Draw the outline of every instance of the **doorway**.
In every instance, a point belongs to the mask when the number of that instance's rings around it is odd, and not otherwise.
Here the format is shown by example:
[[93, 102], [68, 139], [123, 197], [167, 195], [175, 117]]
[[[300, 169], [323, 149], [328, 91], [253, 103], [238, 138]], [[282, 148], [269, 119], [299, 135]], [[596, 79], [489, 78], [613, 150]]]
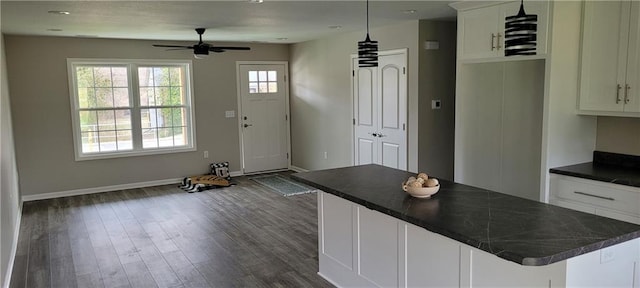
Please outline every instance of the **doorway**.
[[407, 55], [407, 49], [379, 51], [378, 67], [358, 67], [358, 56], [352, 55], [353, 79], [352, 83], [354, 116], [353, 120], [354, 130], [354, 165], [372, 164], [378, 164], [389, 167], [403, 170], [407, 170], [407, 113], [408, 109], [407, 102], [407, 77], [406, 73]]
[[290, 163], [289, 156], [290, 145], [289, 104], [288, 86], [287, 82], [288, 74], [288, 63], [280, 61], [258, 62], [248, 62], [243, 61], [237, 62], [238, 84], [239, 128], [242, 168], [244, 174], [249, 174], [261, 172], [288, 169]]

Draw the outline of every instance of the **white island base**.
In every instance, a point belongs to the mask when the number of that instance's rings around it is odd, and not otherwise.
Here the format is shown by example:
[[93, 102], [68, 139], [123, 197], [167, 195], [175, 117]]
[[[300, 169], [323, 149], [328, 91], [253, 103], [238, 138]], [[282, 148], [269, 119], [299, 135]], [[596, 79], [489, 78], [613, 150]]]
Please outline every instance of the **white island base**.
[[524, 266], [498, 257], [494, 255], [395, 218], [375, 211], [325, 192], [318, 192], [319, 245], [319, 275], [338, 287], [631, 287], [640, 288], [640, 238], [622, 243], [545, 266]]

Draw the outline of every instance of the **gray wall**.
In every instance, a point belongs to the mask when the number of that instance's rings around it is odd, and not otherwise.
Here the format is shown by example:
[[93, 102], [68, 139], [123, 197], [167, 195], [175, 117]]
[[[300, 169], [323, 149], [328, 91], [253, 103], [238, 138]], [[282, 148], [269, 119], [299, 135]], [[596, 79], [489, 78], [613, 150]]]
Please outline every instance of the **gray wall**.
[[[291, 45], [290, 67], [291, 79], [291, 103], [292, 165], [305, 169], [314, 170], [352, 165], [352, 128], [351, 65], [350, 55], [357, 53], [357, 42], [364, 40], [365, 32], [359, 31]], [[409, 21], [400, 24], [372, 29], [370, 34], [372, 39], [379, 41], [381, 51], [403, 48], [408, 48], [408, 104], [409, 108], [408, 121], [408, 169], [417, 171], [418, 84], [418, 21]], [[324, 159], [323, 154], [326, 150], [328, 159]]]
[[[224, 118], [224, 110], [237, 110], [236, 61], [261, 60], [288, 61], [289, 45], [263, 44], [251, 44], [252, 51], [239, 51], [216, 54], [206, 59], [193, 61], [197, 151], [157, 155], [83, 161], [74, 161], [74, 155], [66, 58], [180, 59], [194, 59], [188, 51], [168, 51], [150, 46], [158, 41], [12, 36], [7, 35], [5, 39], [9, 82], [11, 86], [11, 105], [13, 116], [18, 170], [21, 176], [20, 187], [22, 195], [27, 195], [177, 178], [206, 172], [208, 163], [219, 161], [230, 161], [230, 171], [240, 171], [239, 137], [237, 127], [237, 118]], [[203, 150], [209, 150], [209, 159], [203, 159]]]
[[598, 117], [597, 122], [597, 129], [596, 150], [602, 151], [640, 156], [640, 118], [607, 117]]
[[0, 86], [0, 196], [0, 285], [7, 288], [9, 281], [7, 271], [12, 264], [11, 257], [12, 248], [17, 245], [14, 241], [17, 237], [16, 232], [19, 216], [21, 212], [21, 204], [18, 186], [18, 177], [15, 158], [13, 133], [12, 132], [10, 104], [9, 101], [9, 87], [7, 77], [6, 61], [4, 45], [4, 37], [0, 36], [0, 57], [1, 61]]
[[[422, 46], [419, 50], [419, 93], [418, 164], [419, 170], [444, 179], [453, 180], [455, 112], [456, 42], [456, 22], [451, 22], [421, 20], [419, 24], [419, 42], [421, 46], [427, 41], [439, 41], [439, 50], [425, 50]], [[438, 110], [431, 110], [431, 100], [441, 100], [442, 108]]]

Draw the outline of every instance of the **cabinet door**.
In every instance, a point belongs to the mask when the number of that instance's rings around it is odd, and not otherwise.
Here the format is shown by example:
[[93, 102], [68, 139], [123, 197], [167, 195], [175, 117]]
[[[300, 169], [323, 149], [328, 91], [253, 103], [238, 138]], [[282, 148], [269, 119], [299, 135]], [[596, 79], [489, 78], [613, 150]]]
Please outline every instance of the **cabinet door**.
[[640, 112], [640, 2], [633, 1], [631, 4], [631, 8], [629, 42], [627, 69], [627, 77], [626, 82], [630, 89], [626, 91], [627, 95], [626, 103], [624, 109], [625, 112]]
[[[547, 46], [548, 25], [549, 5], [549, 1], [524, 1], [524, 8], [527, 15], [538, 15], [537, 28], [536, 54], [546, 54]], [[513, 2], [501, 5], [501, 13], [502, 17], [500, 18], [501, 28], [501, 33], [500, 56], [504, 56], [504, 44], [505, 18], [509, 16], [517, 15], [520, 8], [520, 2]]]
[[325, 255], [334, 262], [350, 270], [354, 269], [353, 252], [353, 243], [352, 239], [353, 235], [352, 208], [353, 206], [350, 202], [336, 196], [331, 195], [327, 193], [319, 193], [320, 204], [319, 223], [320, 238], [319, 245], [320, 254]]
[[445, 237], [436, 234], [419, 227], [409, 224], [404, 224], [406, 238], [405, 243], [406, 246], [404, 250], [406, 269], [405, 275], [406, 287], [460, 287], [460, 243]]
[[458, 41], [462, 59], [470, 59], [493, 58], [499, 56], [499, 52], [497, 46], [497, 34], [499, 30], [498, 19], [500, 15], [499, 5], [489, 7], [466, 11], [460, 13], [458, 20], [459, 37]]
[[357, 208], [358, 250], [358, 275], [371, 283], [370, 286], [387, 287], [397, 287], [399, 282], [398, 267], [398, 221], [391, 217], [375, 211], [360, 206]]
[[580, 93], [579, 109], [597, 111], [623, 111], [626, 64], [629, 29], [630, 1], [585, 1], [584, 12], [581, 64]]

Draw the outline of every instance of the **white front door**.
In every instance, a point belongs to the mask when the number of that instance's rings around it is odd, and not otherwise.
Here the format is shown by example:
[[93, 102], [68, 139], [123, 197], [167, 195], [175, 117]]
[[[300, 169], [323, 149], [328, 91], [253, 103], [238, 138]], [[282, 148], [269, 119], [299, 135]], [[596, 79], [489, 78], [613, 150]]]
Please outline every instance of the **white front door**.
[[249, 173], [284, 169], [288, 169], [288, 106], [286, 76], [287, 70], [286, 64], [238, 64], [240, 108], [240, 124], [243, 165], [243, 173]]
[[354, 164], [358, 165], [374, 163], [398, 169], [407, 170], [407, 135], [406, 131], [407, 113], [407, 106], [406, 49], [386, 52], [380, 52], [378, 67], [370, 67], [358, 68], [357, 58], [353, 59], [354, 75], [353, 87], [354, 101]]

